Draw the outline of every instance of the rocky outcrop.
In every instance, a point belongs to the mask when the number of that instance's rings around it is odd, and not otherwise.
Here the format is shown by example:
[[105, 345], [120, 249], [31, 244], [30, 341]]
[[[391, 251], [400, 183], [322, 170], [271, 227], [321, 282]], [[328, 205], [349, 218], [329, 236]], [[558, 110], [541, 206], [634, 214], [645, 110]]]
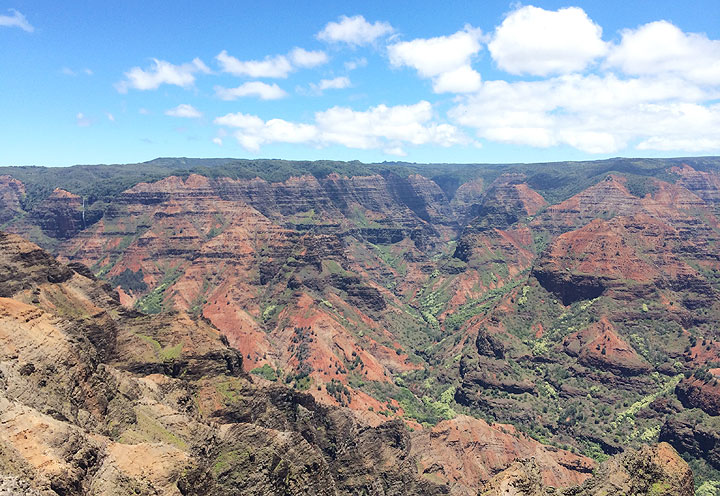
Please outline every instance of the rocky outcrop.
[[677, 397], [686, 408], [700, 408], [708, 414], [714, 416], [720, 415], [720, 382], [716, 379], [711, 379], [707, 382], [695, 377], [691, 377], [680, 381], [675, 390]]
[[619, 215], [632, 215], [642, 210], [642, 200], [630, 193], [626, 185], [626, 179], [622, 176], [610, 174], [603, 180], [572, 197], [556, 205], [549, 206], [540, 216], [533, 220], [532, 225], [555, 234], [559, 234], [587, 224], [595, 219], [607, 219]]
[[83, 198], [57, 187], [50, 196], [33, 209], [30, 215], [32, 222], [38, 225], [47, 236], [54, 239], [64, 240], [72, 237], [96, 222], [102, 217], [102, 211], [95, 208], [86, 208]]
[[453, 495], [466, 495], [477, 494], [477, 489], [498, 471], [506, 468], [517, 458], [532, 458], [537, 465], [537, 482], [543, 486], [565, 487], [579, 484], [589, 477], [595, 465], [592, 460], [566, 451], [546, 446], [519, 433], [510, 425], [491, 425], [482, 420], [464, 416], [459, 416], [454, 419], [441, 422], [431, 429], [419, 431], [412, 436], [412, 452], [417, 456], [420, 473], [433, 480], [440, 480], [449, 484]]
[[476, 348], [479, 354], [482, 356], [492, 357], [500, 359], [504, 358], [505, 348], [501, 340], [487, 331], [486, 329], [479, 329], [475, 342]]
[[637, 352], [630, 345], [617, 335], [613, 326], [605, 317], [599, 321], [583, 330], [572, 334], [565, 339], [563, 344], [565, 352], [571, 356], [577, 357], [579, 362], [586, 366], [594, 367], [609, 371], [619, 375], [637, 375], [649, 372], [651, 368], [649, 364], [639, 356]]
[[0, 227], [14, 219], [22, 210], [22, 202], [26, 194], [25, 187], [23, 183], [7, 175], [0, 175]]
[[[38, 247], [27, 242], [18, 236], [0, 232], [0, 251], [4, 254], [0, 261], [0, 296], [7, 297], [15, 294], [22, 290], [44, 283], [58, 283], [66, 281], [72, 277], [74, 273], [70, 268], [59, 263], [50, 255]], [[18, 277], [18, 274], [23, 274], [23, 277]]]
[[[684, 232], [659, 219], [644, 215], [636, 215], [629, 217], [616, 217], [608, 221], [594, 220], [583, 228], [563, 234], [556, 238], [535, 263], [532, 273], [542, 286], [559, 297], [566, 306], [574, 301], [596, 298], [607, 291], [619, 298], [630, 296], [645, 297], [654, 293], [659, 289], [668, 289], [679, 292], [690, 292], [707, 303], [713, 298], [714, 290], [700, 273], [683, 260], [680, 251], [687, 248]], [[715, 258], [703, 249], [699, 257], [711, 260]]]
[[479, 493], [483, 496], [538, 496], [552, 494], [567, 496], [598, 496], [611, 494], [621, 496], [649, 495], [678, 496], [690, 496], [694, 495], [693, 476], [688, 464], [665, 442], [653, 447], [646, 446], [638, 450], [630, 450], [609, 460], [601, 465], [592, 477], [579, 486], [558, 491], [547, 488], [542, 484], [536, 460], [528, 459], [514, 463], [511, 467], [494, 477]]
[[670, 417], [663, 425], [658, 440], [671, 444], [678, 452], [700, 459], [704, 459], [716, 469], [720, 470], [720, 433], [714, 423], [681, 418]]
[[720, 174], [713, 172], [708, 172], [698, 171], [689, 165], [683, 164], [681, 167], [676, 166], [671, 168], [670, 171], [678, 175], [680, 179], [678, 182], [683, 186], [694, 193], [705, 201], [714, 205], [720, 204]]
[[470, 224], [477, 229], [507, 229], [518, 222], [536, 214], [539, 210], [547, 204], [543, 197], [533, 190], [524, 182], [525, 178], [522, 174], [506, 174], [502, 175], [489, 186], [483, 197], [482, 202], [474, 206], [471, 210], [471, 216], [476, 217]]
[[564, 491], [566, 495], [577, 495], [598, 496], [608, 494], [615, 494], [619, 496], [627, 496], [643, 494], [665, 496], [690, 496], [694, 494], [693, 474], [688, 465], [668, 443], [660, 443], [656, 446], [646, 446], [637, 450], [628, 450], [622, 454], [612, 458], [601, 465], [592, 478], [588, 480], [579, 487]]

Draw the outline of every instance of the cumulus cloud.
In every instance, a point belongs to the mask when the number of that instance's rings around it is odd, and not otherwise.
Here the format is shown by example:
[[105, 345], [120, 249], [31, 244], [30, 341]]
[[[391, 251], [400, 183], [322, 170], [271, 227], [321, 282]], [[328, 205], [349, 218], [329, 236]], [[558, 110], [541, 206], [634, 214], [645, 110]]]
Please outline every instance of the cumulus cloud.
[[550, 11], [532, 6], [526, 6], [511, 12], [496, 29], [488, 46], [489, 52], [499, 68], [513, 74], [526, 74], [543, 76], [581, 71], [607, 52], [607, 45], [602, 39], [602, 28], [593, 22], [581, 8], [571, 7]]
[[619, 44], [612, 47], [606, 62], [607, 66], [619, 69], [627, 75], [655, 75], [670, 74], [684, 77], [699, 84], [716, 85], [720, 84], [720, 40], [710, 40], [705, 34], [685, 33], [668, 21], [657, 21], [642, 26], [634, 30], [624, 30]]
[[433, 78], [433, 89], [436, 93], [451, 92], [472, 92], [479, 88], [481, 77], [471, 66], [471, 60], [482, 48], [481, 42], [482, 32], [469, 26], [462, 30], [451, 35], [425, 39], [417, 39], [410, 41], [393, 44], [388, 47], [388, 52], [391, 64], [396, 67], [406, 66], [416, 69], [421, 78]]
[[706, 107], [703, 102], [713, 98], [713, 93], [704, 90], [680, 78], [644, 78], [622, 79], [614, 75], [586, 75], [573, 74], [539, 81], [521, 81], [517, 82], [495, 81], [484, 82], [480, 91], [465, 98], [448, 113], [458, 124], [476, 129], [478, 137], [498, 142], [539, 147], [567, 145], [589, 153], [614, 153], [636, 143], [639, 149], [662, 149], [661, 146], [674, 146], [694, 140], [706, 147], [720, 139], [720, 105]]
[[332, 89], [342, 89], [347, 88], [351, 86], [351, 82], [349, 78], [344, 76], [331, 79], [323, 79], [318, 83], [311, 83], [310, 85], [312, 89], [319, 93], [325, 90]]
[[289, 74], [298, 68], [311, 68], [328, 62], [327, 54], [322, 51], [310, 51], [296, 47], [287, 55], [268, 56], [261, 60], [242, 61], [230, 55], [224, 50], [216, 56], [222, 71], [238, 76], [244, 76], [258, 78], [287, 78]]
[[176, 107], [172, 109], [167, 110], [164, 114], [173, 117], [190, 118], [198, 118], [202, 117], [202, 113], [191, 105], [189, 104], [181, 104]]
[[226, 88], [218, 86], [215, 87], [216, 96], [222, 100], [231, 101], [241, 97], [247, 97], [252, 96], [257, 97], [263, 100], [274, 100], [286, 97], [287, 93], [275, 83], [269, 84], [258, 81], [251, 81], [234, 88]]
[[191, 62], [179, 65], [175, 65], [162, 60], [153, 59], [153, 65], [149, 70], [145, 70], [139, 67], [134, 67], [124, 74], [126, 79], [116, 84], [116, 89], [121, 93], [127, 93], [128, 89], [147, 90], [153, 90], [164, 84], [176, 85], [185, 88], [193, 86], [195, 82], [195, 74], [200, 73], [209, 74], [210, 70], [198, 57]]
[[222, 71], [238, 76], [242, 76], [270, 78], [286, 78], [293, 68], [290, 62], [286, 56], [280, 55], [272, 57], [267, 57], [261, 61], [254, 60], [246, 61], [242, 61], [232, 56], [228, 55], [225, 49], [215, 57], [220, 64]]
[[322, 51], [310, 51], [296, 47], [291, 51], [289, 55], [292, 62], [296, 67], [305, 68], [310, 68], [327, 63], [328, 61], [328, 57], [326, 53]]
[[29, 23], [24, 15], [18, 11], [14, 9], [9, 9], [12, 15], [0, 15], [0, 26], [11, 27], [17, 27], [27, 32], [34, 32], [34, 27]]
[[371, 44], [378, 39], [394, 32], [393, 26], [386, 22], [377, 21], [371, 24], [361, 15], [350, 17], [342, 15], [337, 22], [329, 22], [316, 36], [320, 41], [345, 43], [354, 46], [358, 46]]
[[425, 100], [416, 104], [392, 106], [380, 105], [364, 111], [356, 111], [346, 107], [335, 107], [316, 113], [314, 123], [297, 123], [279, 119], [264, 120], [256, 116], [242, 113], [232, 113], [215, 119], [215, 124], [236, 129], [234, 136], [243, 147], [250, 151], [256, 152], [264, 145], [274, 143], [301, 143], [319, 146], [339, 145], [359, 149], [382, 149], [397, 155], [403, 155], [402, 145], [419, 145], [431, 143], [442, 146], [449, 146], [467, 142], [467, 138], [454, 126], [447, 124], [434, 122], [432, 105]]

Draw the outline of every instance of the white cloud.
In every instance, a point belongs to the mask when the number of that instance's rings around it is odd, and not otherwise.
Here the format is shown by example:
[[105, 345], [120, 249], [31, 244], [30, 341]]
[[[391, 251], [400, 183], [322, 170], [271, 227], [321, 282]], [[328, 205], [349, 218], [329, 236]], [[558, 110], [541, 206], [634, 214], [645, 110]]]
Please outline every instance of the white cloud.
[[181, 104], [176, 107], [165, 112], [165, 115], [176, 117], [187, 118], [198, 118], [202, 117], [202, 113], [195, 108], [191, 105], [187, 104]]
[[291, 51], [289, 55], [292, 62], [296, 67], [303, 68], [310, 68], [327, 63], [329, 59], [326, 53], [322, 51], [308, 51], [304, 49], [296, 47]]
[[218, 137], [216, 137], [212, 139], [212, 141], [213, 143], [219, 146], [221, 146], [223, 145], [223, 141], [222, 138]]
[[106, 115], [109, 121], [114, 122], [115, 122], [115, 118], [113, 114], [108, 112], [107, 111]]
[[142, 115], [149, 115], [150, 113], [150, 111], [145, 108], [141, 108], [137, 111]]
[[365, 149], [382, 149], [389, 153], [404, 155], [402, 144], [420, 145], [430, 143], [442, 146], [449, 146], [468, 142], [467, 138], [455, 127], [451, 125], [434, 122], [432, 106], [428, 101], [422, 101], [416, 104], [392, 106], [379, 105], [364, 111], [356, 111], [346, 107], [334, 107], [315, 114], [315, 120], [313, 124], [291, 122], [280, 119], [263, 120], [257, 116], [239, 113], [231, 114], [216, 118], [214, 122], [218, 125], [236, 128], [235, 137], [244, 148], [256, 152], [264, 145], [274, 143], [303, 143], [317, 146], [342, 145], [350, 148]]
[[351, 82], [349, 78], [344, 76], [331, 79], [323, 79], [317, 84], [311, 82], [311, 87], [318, 92], [321, 92], [328, 89], [342, 89], [347, 88], [351, 86]]
[[286, 78], [293, 68], [287, 57], [280, 55], [272, 57], [267, 57], [261, 61], [252, 60], [248, 61], [242, 61], [232, 56], [228, 55], [226, 50], [224, 50], [216, 56], [216, 60], [220, 63], [222, 71], [230, 73], [237, 76], [242, 76], [272, 78]]
[[397, 43], [389, 46], [388, 51], [391, 64], [396, 67], [408, 66], [416, 69], [421, 77], [428, 78], [433, 78], [433, 89], [436, 93], [449, 92], [470, 92], [478, 89], [481, 81], [480, 74], [473, 70], [470, 64], [472, 59], [482, 48], [481, 41], [483, 32], [468, 26], [464, 30], [457, 32], [452, 35]]
[[13, 15], [0, 15], [0, 26], [11, 27], [17, 27], [27, 32], [34, 32], [34, 27], [29, 23], [24, 15], [18, 11], [14, 9], [8, 9]]
[[349, 71], [355, 70], [355, 69], [367, 66], [367, 59], [364, 57], [360, 57], [362, 58], [357, 58], [350, 61], [345, 62], [344, 65], [345, 69]]
[[139, 67], [134, 67], [125, 73], [126, 79], [116, 84], [116, 89], [121, 93], [126, 93], [129, 88], [141, 90], [150, 90], [157, 89], [160, 85], [165, 84], [175, 85], [186, 88], [194, 85], [196, 73], [211, 73], [209, 69], [198, 57], [191, 62], [179, 65], [175, 65], [165, 61], [153, 59], [153, 67], [148, 70], [144, 70]]
[[476, 94], [465, 97], [449, 112], [449, 116], [458, 124], [476, 129], [477, 136], [491, 141], [537, 147], [567, 145], [589, 153], [613, 153], [637, 143], [639, 149], [659, 149], [693, 141], [706, 147], [720, 139], [720, 105], [707, 106], [703, 103], [718, 97], [717, 93], [703, 90], [680, 78], [645, 78], [621, 79], [611, 74], [585, 76], [574, 74], [538, 81], [486, 81]]
[[322, 51], [310, 51], [296, 47], [287, 55], [269, 56], [262, 60], [256, 60], [242, 61], [230, 55], [224, 50], [216, 56], [222, 71], [238, 76], [244, 76], [258, 78], [286, 78], [293, 71], [298, 68], [310, 68], [327, 63], [328, 59], [327, 54]]
[[496, 29], [488, 46], [489, 51], [499, 68], [513, 74], [526, 74], [542, 76], [582, 71], [592, 62], [607, 53], [607, 45], [602, 39], [602, 28], [593, 22], [581, 8], [571, 7], [550, 11], [532, 6], [526, 6], [511, 12]]
[[322, 51], [310, 51], [296, 47], [286, 55], [269, 56], [262, 60], [256, 60], [242, 61], [230, 55], [224, 50], [216, 56], [222, 71], [238, 76], [242, 76], [258, 78], [287, 78], [289, 74], [299, 68], [312, 68], [327, 63], [329, 59], [326, 53]]
[[344, 15], [340, 17], [338, 22], [330, 22], [315, 36], [320, 40], [328, 42], [341, 42], [356, 46], [371, 44], [379, 38], [391, 34], [394, 30], [392, 26], [386, 22], [377, 21], [371, 24], [361, 15], [350, 17]]
[[90, 126], [92, 122], [91, 121], [84, 113], [80, 112], [76, 114], [76, 124], [80, 127], [86, 127]]
[[280, 99], [286, 97], [287, 93], [276, 84], [268, 84], [258, 81], [251, 81], [234, 88], [226, 88], [218, 86], [215, 87], [216, 96], [223, 100], [230, 101], [242, 97], [254, 96], [264, 100], [271, 100]]
[[481, 77], [479, 73], [475, 71], [468, 65], [463, 65], [456, 69], [438, 75], [433, 81], [433, 91], [436, 93], [467, 93], [475, 91], [479, 89], [481, 85]]
[[618, 68], [626, 74], [635, 75], [651, 75], [672, 74], [684, 77], [699, 84], [720, 85], [720, 40], [710, 40], [705, 34], [685, 33], [668, 21], [657, 21], [642, 26], [635, 30], [623, 30], [620, 44], [613, 46], [605, 65]]

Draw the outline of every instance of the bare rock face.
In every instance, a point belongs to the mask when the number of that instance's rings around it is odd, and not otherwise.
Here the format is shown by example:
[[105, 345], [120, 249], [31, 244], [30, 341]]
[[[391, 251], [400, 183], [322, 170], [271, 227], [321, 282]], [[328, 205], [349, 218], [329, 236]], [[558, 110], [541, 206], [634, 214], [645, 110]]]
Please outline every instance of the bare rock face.
[[660, 443], [656, 446], [648, 446], [635, 450], [629, 450], [613, 458], [602, 464], [593, 477], [577, 488], [573, 488], [565, 491], [565, 495], [578, 495], [597, 496], [611, 494], [622, 496], [641, 495], [690, 496], [694, 494], [693, 474], [688, 465], [668, 443]]
[[607, 319], [603, 318], [598, 322], [581, 331], [574, 333], [566, 338], [564, 342], [564, 349], [570, 356], [576, 356], [581, 364], [607, 370], [619, 375], [636, 375], [649, 372], [651, 367], [630, 345], [617, 335], [613, 326]]
[[559, 234], [584, 225], [597, 218], [608, 218], [618, 215], [631, 215], [640, 211], [641, 199], [631, 194], [626, 186], [626, 181], [622, 176], [608, 175], [605, 180], [598, 183], [559, 204], [550, 206], [539, 216], [533, 221], [532, 225]]
[[720, 381], [714, 380], [707, 382], [695, 377], [691, 377], [681, 381], [677, 386], [675, 391], [678, 398], [686, 408], [700, 408], [708, 414], [712, 416], [716, 416], [720, 415]]
[[552, 493], [543, 485], [539, 468], [535, 460], [531, 458], [514, 462], [509, 468], [501, 472], [484, 485], [479, 494], [482, 496], [544, 496]]
[[533, 457], [536, 465], [537, 482], [542, 486], [565, 487], [579, 484], [589, 477], [594, 467], [594, 462], [587, 458], [573, 454], [567, 451], [545, 446], [517, 432], [512, 426], [499, 424], [491, 425], [482, 420], [464, 416], [459, 416], [454, 419], [441, 422], [430, 430], [424, 430], [413, 433], [411, 451], [417, 456], [420, 472], [429, 478], [450, 483], [451, 494], [460, 495], [477, 494], [477, 488], [487, 481], [498, 471], [512, 464], [515, 459]]
[[[680, 257], [680, 250], [687, 250], [687, 233], [662, 220], [645, 215], [636, 215], [631, 217], [616, 217], [608, 221], [594, 220], [583, 228], [560, 235], [541, 256], [533, 268], [533, 274], [547, 290], [557, 295], [566, 305], [579, 300], [596, 298], [607, 291], [619, 298], [633, 295], [637, 297], [647, 296], [659, 289], [693, 292], [699, 298], [712, 299], [714, 292], [703, 276]], [[709, 247], [700, 247], [696, 253], [706, 260], [713, 260], [712, 255], [699, 255]]]
[[26, 193], [24, 184], [8, 175], [0, 175], [0, 226], [10, 221], [22, 211], [22, 202]]
[[694, 193], [705, 201], [716, 205], [720, 204], [720, 176], [716, 173], [698, 171], [685, 163], [680, 167], [674, 167], [670, 170], [680, 177], [679, 183]]
[[537, 496], [555, 494], [565, 496], [599, 496], [603, 495], [632, 496], [650, 495], [679, 496], [690, 496], [694, 495], [693, 475], [688, 465], [668, 443], [661, 443], [656, 446], [646, 446], [638, 450], [629, 450], [608, 460], [597, 469], [593, 476], [578, 486], [556, 491], [543, 485], [537, 461], [532, 459], [516, 462], [507, 469], [491, 479], [479, 493], [483, 496], [499, 496], [504, 495], [527, 496]]
[[522, 174], [506, 174], [501, 176], [490, 185], [481, 202], [471, 210], [471, 215], [476, 217], [472, 224], [480, 229], [487, 228], [507, 229], [521, 220], [534, 215], [547, 204], [543, 197], [532, 189], [524, 182], [525, 178]]
[[662, 427], [659, 437], [660, 441], [666, 442], [674, 447], [678, 452], [686, 454], [696, 458], [703, 458], [712, 466], [717, 469], [720, 469], [720, 433], [717, 428], [713, 423], [695, 422], [690, 420], [678, 418], [669, 418]]
[[[70, 268], [59, 263], [50, 255], [34, 245], [15, 235], [0, 232], [0, 249], [4, 255], [0, 261], [0, 296], [11, 296], [23, 289], [27, 289], [34, 284], [49, 283], [58, 283], [66, 281], [72, 277], [73, 272]], [[22, 273], [22, 277], [17, 276]]]
[[60, 240], [69, 239], [99, 220], [102, 215], [101, 211], [94, 209], [86, 209], [82, 197], [73, 194], [57, 187], [50, 196], [33, 209], [30, 216], [33, 223], [37, 224], [45, 234], [51, 238]]

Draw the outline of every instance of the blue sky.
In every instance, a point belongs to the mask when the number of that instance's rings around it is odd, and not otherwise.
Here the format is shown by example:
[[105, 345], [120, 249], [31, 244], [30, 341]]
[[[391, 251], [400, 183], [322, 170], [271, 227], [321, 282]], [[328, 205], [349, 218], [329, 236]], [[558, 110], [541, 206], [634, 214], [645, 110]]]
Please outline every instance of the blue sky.
[[0, 4], [0, 165], [56, 165], [139, 162], [162, 156], [361, 160], [366, 162], [397, 160], [416, 162], [520, 162], [596, 159], [614, 156], [720, 155], [720, 1], [640, 1], [536, 2], [449, 1], [173, 2], [10, 1]]

